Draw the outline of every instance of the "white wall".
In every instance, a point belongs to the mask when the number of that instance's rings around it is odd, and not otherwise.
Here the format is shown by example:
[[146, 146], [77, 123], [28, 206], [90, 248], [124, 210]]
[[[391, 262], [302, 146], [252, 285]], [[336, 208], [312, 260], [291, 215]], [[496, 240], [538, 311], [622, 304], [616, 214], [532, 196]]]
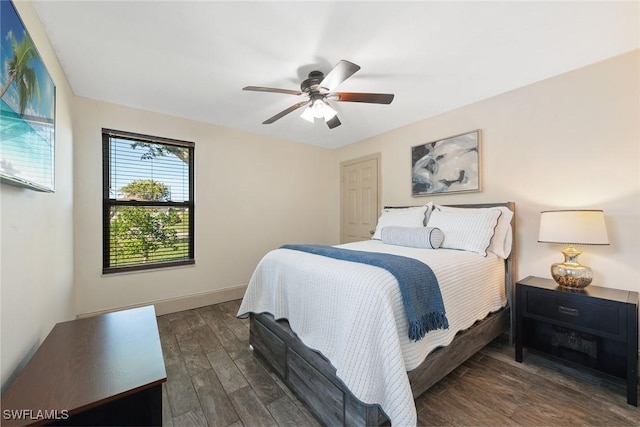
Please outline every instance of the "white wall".
[[73, 215], [72, 128], [71, 105], [72, 92], [45, 34], [42, 26], [30, 2], [14, 2], [16, 7], [56, 86], [55, 175], [56, 193], [41, 193], [0, 183], [0, 212], [1, 232], [0, 236], [1, 362], [1, 382], [3, 391], [20, 367], [31, 355], [57, 322], [72, 319], [75, 315], [75, 299], [73, 287]]
[[[77, 97], [74, 106], [74, 124], [76, 143], [74, 152], [75, 190], [75, 282], [78, 294], [78, 312], [82, 314], [197, 295], [202, 304], [229, 299], [229, 295], [240, 297], [257, 263], [266, 252], [282, 244], [295, 242], [336, 243], [339, 237], [338, 172], [333, 151], [325, 149], [257, 136], [206, 124]], [[195, 245], [196, 265], [191, 267], [102, 276], [102, 174], [101, 131], [102, 127], [195, 142]]]
[[[515, 201], [517, 211], [517, 247], [518, 279], [530, 275], [550, 277], [549, 267], [554, 262], [563, 261], [562, 245], [537, 243], [540, 210], [567, 208], [595, 208], [604, 210], [611, 246], [584, 246], [580, 260], [594, 270], [594, 285], [640, 291], [640, 50], [632, 52], [446, 113], [337, 150], [339, 162], [377, 152], [382, 154], [382, 205], [412, 205], [432, 200], [436, 203], [458, 203]], [[481, 192], [418, 198], [411, 198], [410, 147], [469, 131], [481, 128], [483, 141], [481, 147], [483, 187]]]

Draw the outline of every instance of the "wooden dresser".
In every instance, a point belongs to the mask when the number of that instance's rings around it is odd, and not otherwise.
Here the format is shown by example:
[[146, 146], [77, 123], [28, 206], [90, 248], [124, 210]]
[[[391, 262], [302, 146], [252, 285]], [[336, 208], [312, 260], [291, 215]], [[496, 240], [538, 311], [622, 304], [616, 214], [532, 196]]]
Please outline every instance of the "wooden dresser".
[[1, 398], [3, 426], [52, 424], [61, 425], [162, 425], [162, 383], [167, 381], [154, 307], [149, 306], [91, 317], [56, 324], [32, 358]]

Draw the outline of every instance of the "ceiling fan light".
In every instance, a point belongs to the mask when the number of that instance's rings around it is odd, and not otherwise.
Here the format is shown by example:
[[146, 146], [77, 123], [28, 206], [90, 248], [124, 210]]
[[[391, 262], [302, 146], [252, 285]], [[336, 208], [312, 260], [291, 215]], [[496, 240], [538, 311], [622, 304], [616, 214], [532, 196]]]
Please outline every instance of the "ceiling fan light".
[[330, 106], [327, 103], [323, 102], [324, 105], [323, 110], [323, 115], [325, 122], [329, 121], [337, 115], [337, 112]]
[[302, 118], [314, 124], [315, 118], [322, 118], [326, 122], [330, 120], [336, 116], [337, 112], [331, 107], [322, 99], [316, 99], [305, 109], [301, 115]]
[[310, 123], [314, 123], [315, 119], [314, 111], [313, 110], [311, 106], [306, 107], [300, 117], [310, 122]]
[[331, 107], [322, 99], [319, 99], [314, 101], [312, 106], [313, 114], [315, 118], [324, 118], [325, 122], [330, 120], [336, 116], [337, 112]]
[[326, 104], [321, 100], [315, 100], [312, 105], [312, 110], [315, 118], [323, 118], [324, 116], [324, 107]]

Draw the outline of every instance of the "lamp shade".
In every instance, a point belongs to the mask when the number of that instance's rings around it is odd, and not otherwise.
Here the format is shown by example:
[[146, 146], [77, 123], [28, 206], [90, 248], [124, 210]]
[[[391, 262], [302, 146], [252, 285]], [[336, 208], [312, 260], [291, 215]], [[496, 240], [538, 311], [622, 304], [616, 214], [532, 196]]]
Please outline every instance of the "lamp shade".
[[305, 109], [301, 115], [302, 118], [314, 124], [316, 118], [324, 118], [325, 122], [331, 120], [338, 113], [321, 98], [317, 99], [314, 99], [309, 106]]
[[608, 245], [609, 243], [607, 232], [604, 219], [604, 215], [602, 210], [555, 210], [541, 212], [538, 242], [553, 243], [558, 243], [582, 245]]

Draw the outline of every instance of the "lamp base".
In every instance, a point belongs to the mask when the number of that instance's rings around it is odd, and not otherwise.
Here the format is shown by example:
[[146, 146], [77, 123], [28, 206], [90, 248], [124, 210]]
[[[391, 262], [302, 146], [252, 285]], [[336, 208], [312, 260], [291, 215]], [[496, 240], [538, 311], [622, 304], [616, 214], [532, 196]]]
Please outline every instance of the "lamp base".
[[573, 247], [570, 247], [561, 252], [565, 255], [565, 261], [561, 263], [554, 263], [551, 267], [551, 274], [554, 280], [562, 287], [573, 289], [581, 289], [586, 287], [591, 283], [593, 276], [592, 270], [589, 267], [579, 264], [577, 257], [582, 253]]

